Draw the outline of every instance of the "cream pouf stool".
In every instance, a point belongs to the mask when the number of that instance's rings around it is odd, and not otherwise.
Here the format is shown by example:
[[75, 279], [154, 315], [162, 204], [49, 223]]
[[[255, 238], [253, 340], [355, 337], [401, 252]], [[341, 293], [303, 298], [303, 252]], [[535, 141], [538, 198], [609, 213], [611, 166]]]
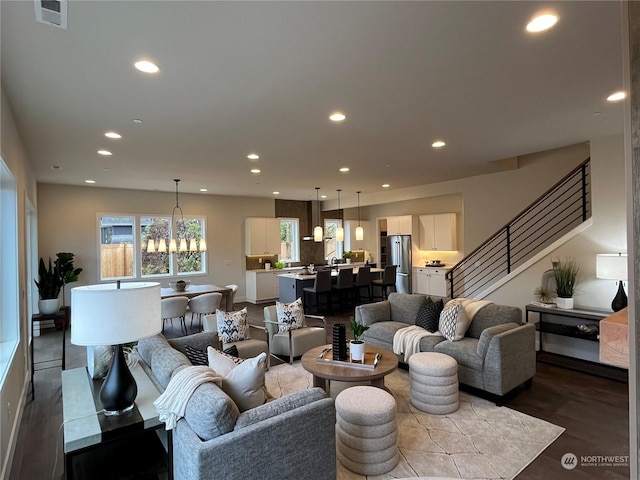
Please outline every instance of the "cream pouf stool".
[[391, 394], [380, 388], [369, 386], [354, 386], [344, 390], [338, 394], [335, 400], [336, 416], [336, 433], [337, 455], [340, 462], [348, 469], [362, 475], [381, 475], [393, 469], [399, 461], [399, 453], [397, 445], [396, 401]]
[[441, 415], [451, 413], [457, 410], [459, 403], [458, 380], [458, 365], [455, 359], [445, 354], [434, 352], [422, 352], [411, 355], [409, 359], [410, 399], [412, 405], [422, 411], [427, 413]]

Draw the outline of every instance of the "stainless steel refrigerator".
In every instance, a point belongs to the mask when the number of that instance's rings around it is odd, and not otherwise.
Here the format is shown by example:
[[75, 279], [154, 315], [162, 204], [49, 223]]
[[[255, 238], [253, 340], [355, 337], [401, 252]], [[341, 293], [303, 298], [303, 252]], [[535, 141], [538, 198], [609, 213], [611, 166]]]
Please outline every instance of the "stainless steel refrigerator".
[[396, 280], [395, 284], [397, 293], [412, 293], [412, 254], [411, 235], [392, 235], [387, 237], [387, 265], [396, 265]]

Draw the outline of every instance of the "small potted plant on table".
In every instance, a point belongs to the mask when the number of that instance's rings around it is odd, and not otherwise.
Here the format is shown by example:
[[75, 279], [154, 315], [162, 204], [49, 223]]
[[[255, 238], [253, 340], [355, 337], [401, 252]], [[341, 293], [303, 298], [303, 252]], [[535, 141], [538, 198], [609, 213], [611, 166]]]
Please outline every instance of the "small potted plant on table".
[[351, 251], [345, 251], [343, 254], [343, 258], [346, 264], [347, 262], [347, 264], [351, 263], [351, 259], [353, 255], [353, 252]]
[[354, 316], [350, 316], [350, 328], [353, 335], [353, 339], [350, 343], [350, 348], [351, 360], [355, 362], [364, 362], [365, 350], [365, 342], [360, 338], [363, 334], [369, 327], [355, 320]]
[[574, 259], [569, 258], [564, 260], [558, 260], [553, 263], [553, 268], [554, 278], [556, 285], [556, 304], [558, 308], [567, 309], [573, 309], [573, 297], [576, 289], [577, 277], [579, 271], [579, 267]]

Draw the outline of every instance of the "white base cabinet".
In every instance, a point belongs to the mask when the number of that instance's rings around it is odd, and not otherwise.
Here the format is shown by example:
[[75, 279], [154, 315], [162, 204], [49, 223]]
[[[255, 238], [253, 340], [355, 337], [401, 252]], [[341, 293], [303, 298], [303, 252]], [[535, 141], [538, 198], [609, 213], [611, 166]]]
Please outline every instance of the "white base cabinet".
[[269, 270], [246, 271], [246, 300], [254, 304], [272, 301], [279, 298], [279, 275], [287, 273], [295, 273], [300, 271], [300, 269], [273, 269]]
[[444, 297], [448, 296], [448, 291], [447, 287], [446, 274], [447, 270], [438, 268], [427, 267], [423, 268], [413, 268], [413, 293], [419, 293]]

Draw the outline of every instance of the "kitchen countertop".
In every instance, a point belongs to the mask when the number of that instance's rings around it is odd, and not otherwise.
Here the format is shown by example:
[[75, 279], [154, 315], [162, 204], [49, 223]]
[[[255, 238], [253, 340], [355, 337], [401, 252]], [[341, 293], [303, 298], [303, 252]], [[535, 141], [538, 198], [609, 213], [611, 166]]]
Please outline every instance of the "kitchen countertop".
[[[305, 275], [298, 273], [287, 273], [280, 275], [282, 277], [291, 278], [300, 280], [315, 279], [316, 275], [315, 274], [309, 274]], [[380, 273], [384, 272], [384, 269], [378, 268], [371, 268], [371, 273]], [[353, 273], [357, 275], [358, 267], [357, 266], [353, 268]], [[334, 270], [331, 272], [333, 276], [338, 276], [338, 272]]]

